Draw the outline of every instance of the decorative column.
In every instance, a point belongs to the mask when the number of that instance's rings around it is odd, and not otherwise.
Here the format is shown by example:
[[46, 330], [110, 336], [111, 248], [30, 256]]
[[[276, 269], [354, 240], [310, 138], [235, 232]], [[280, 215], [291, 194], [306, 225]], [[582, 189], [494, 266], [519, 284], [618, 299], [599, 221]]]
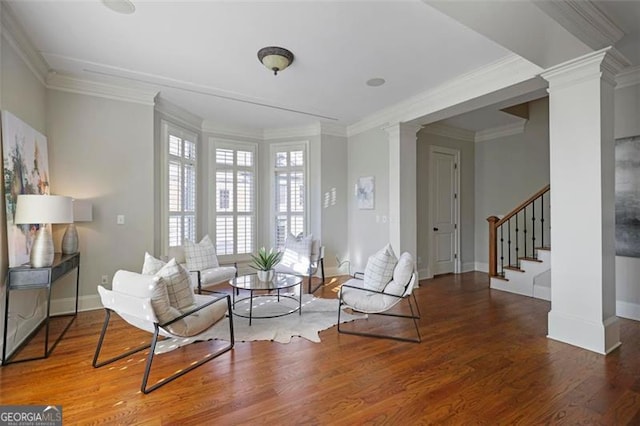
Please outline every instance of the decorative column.
[[388, 134], [389, 142], [389, 240], [398, 257], [404, 251], [410, 252], [415, 258], [417, 255], [417, 189], [416, 185], [417, 163], [416, 147], [417, 143], [417, 133], [421, 127], [399, 123], [385, 128]]
[[549, 102], [551, 213], [552, 232], [551, 237], [551, 310], [548, 316], [548, 337], [603, 354], [609, 353], [620, 345], [619, 326], [616, 315], [615, 278], [615, 214], [614, 185], [615, 181], [614, 146], [614, 77], [629, 62], [612, 48], [606, 48], [549, 69], [541, 74], [549, 83]]

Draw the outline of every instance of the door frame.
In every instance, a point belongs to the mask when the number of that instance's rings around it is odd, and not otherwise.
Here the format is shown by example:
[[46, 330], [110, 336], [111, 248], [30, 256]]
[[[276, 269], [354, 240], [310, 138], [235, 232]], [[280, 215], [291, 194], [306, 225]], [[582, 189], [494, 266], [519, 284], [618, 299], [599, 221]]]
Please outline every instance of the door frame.
[[429, 187], [428, 232], [428, 246], [429, 260], [427, 270], [428, 278], [432, 278], [434, 274], [433, 266], [435, 261], [434, 245], [433, 218], [435, 215], [433, 210], [434, 208], [435, 189], [434, 184], [435, 179], [433, 175], [435, 170], [433, 162], [434, 158], [434, 153], [438, 152], [454, 156], [454, 161], [456, 166], [454, 169], [454, 191], [456, 195], [453, 200], [455, 225], [454, 232], [454, 251], [455, 255], [454, 266], [454, 274], [458, 274], [462, 272], [460, 250], [460, 205], [461, 201], [460, 184], [460, 172], [461, 168], [460, 153], [459, 149], [445, 147], [434, 145], [429, 145], [429, 157], [428, 161], [429, 169]]

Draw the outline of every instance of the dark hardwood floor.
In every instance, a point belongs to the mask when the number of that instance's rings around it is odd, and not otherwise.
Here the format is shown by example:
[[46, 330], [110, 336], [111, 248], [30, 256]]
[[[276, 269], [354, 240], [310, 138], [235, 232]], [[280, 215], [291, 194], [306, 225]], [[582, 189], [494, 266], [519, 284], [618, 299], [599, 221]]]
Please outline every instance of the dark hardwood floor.
[[[65, 424], [168, 424], [191, 425], [214, 424], [526, 424], [640, 424], [640, 322], [621, 320], [622, 347], [606, 357], [546, 338], [548, 302], [491, 290], [485, 273], [466, 273], [422, 281], [416, 293], [422, 315], [421, 323], [422, 344], [416, 344], [338, 334], [335, 327], [320, 333], [321, 344], [294, 337], [290, 345], [268, 342], [238, 342], [232, 351], [148, 395], [138, 392], [144, 364], [143, 353], [99, 369], [92, 368], [91, 363], [104, 314], [100, 311], [82, 313], [49, 359], [0, 367], [0, 404], [62, 404]], [[207, 353], [216, 342], [200, 343], [156, 357], [154, 381]], [[111, 336], [113, 345], [135, 345], [148, 337], [119, 321]], [[336, 279], [317, 292], [316, 296], [335, 297]], [[410, 324], [392, 320], [396, 332], [409, 328]], [[360, 327], [373, 319], [350, 324]]]

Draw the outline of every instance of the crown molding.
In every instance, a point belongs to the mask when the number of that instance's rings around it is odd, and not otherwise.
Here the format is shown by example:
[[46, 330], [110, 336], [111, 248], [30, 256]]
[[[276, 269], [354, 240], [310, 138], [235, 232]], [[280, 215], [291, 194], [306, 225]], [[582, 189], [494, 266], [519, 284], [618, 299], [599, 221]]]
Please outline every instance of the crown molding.
[[155, 106], [155, 98], [158, 92], [154, 90], [145, 90], [129, 88], [102, 83], [89, 80], [51, 72], [46, 79], [46, 87], [50, 89], [93, 96], [151, 106]]
[[216, 138], [222, 138], [241, 139], [253, 141], [261, 141], [263, 138], [263, 131], [260, 129], [254, 129], [238, 127], [234, 127], [217, 123], [209, 122], [205, 120], [202, 124], [202, 131]]
[[592, 49], [601, 49], [607, 46], [612, 46], [625, 36], [625, 32], [613, 20], [592, 1], [584, 0], [565, 0], [561, 1], [535, 1], [532, 3], [557, 22], [564, 28]]
[[533, 79], [543, 70], [539, 67], [514, 54], [510, 54], [497, 61], [462, 75], [435, 88], [421, 93], [406, 100], [371, 115], [347, 128], [347, 136], [351, 136], [375, 128], [380, 128], [392, 123], [401, 122], [407, 122], [445, 109], [469, 100]]
[[422, 132], [430, 134], [449, 138], [469, 142], [475, 142], [475, 132], [469, 130], [443, 124], [439, 123], [433, 123], [422, 127]]
[[608, 47], [573, 59], [549, 68], [539, 75], [549, 82], [549, 89], [563, 89], [561, 88], [572, 86], [581, 82], [596, 78], [601, 78], [615, 85], [615, 77], [622, 70], [631, 64], [619, 51], [612, 47]]
[[317, 136], [324, 135], [343, 137], [347, 137], [346, 127], [335, 124], [317, 122], [310, 125], [292, 128], [266, 129], [263, 132], [263, 140], [269, 140]]
[[615, 79], [617, 84], [615, 89], [619, 89], [640, 84], [640, 66], [635, 66], [637, 67], [627, 69], [618, 74]]
[[155, 100], [155, 110], [174, 121], [198, 131], [202, 131], [203, 120], [202, 118], [179, 106], [165, 99], [158, 95]]
[[26, 33], [16, 19], [11, 9], [6, 2], [2, 2], [2, 13], [0, 13], [1, 33], [3, 37], [39, 81], [46, 87], [46, 79], [49, 72], [49, 67], [47, 63], [26, 35]]
[[475, 132], [474, 142], [478, 142], [482, 142], [505, 137], [524, 133], [526, 124], [528, 120], [524, 119], [520, 119], [519, 121], [514, 123], [502, 126], [495, 127]]

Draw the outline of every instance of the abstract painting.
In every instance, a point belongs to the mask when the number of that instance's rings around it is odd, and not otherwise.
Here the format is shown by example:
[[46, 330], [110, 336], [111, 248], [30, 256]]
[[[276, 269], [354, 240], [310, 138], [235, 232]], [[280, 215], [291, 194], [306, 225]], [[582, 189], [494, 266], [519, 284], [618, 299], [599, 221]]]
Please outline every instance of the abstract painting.
[[18, 194], [50, 194], [48, 162], [47, 141], [46, 137], [12, 114], [7, 111], [2, 111], [2, 133], [5, 199], [7, 222], [8, 255], [10, 267], [21, 265], [29, 261], [30, 250], [39, 225], [14, 225], [14, 219]]
[[615, 149], [615, 213], [616, 223], [615, 227], [616, 247], [616, 254], [620, 256], [635, 257], [640, 257], [640, 136], [616, 140]]
[[356, 195], [358, 207], [360, 209], [374, 209], [374, 200], [375, 184], [373, 175], [366, 177], [359, 177], [356, 186]]

